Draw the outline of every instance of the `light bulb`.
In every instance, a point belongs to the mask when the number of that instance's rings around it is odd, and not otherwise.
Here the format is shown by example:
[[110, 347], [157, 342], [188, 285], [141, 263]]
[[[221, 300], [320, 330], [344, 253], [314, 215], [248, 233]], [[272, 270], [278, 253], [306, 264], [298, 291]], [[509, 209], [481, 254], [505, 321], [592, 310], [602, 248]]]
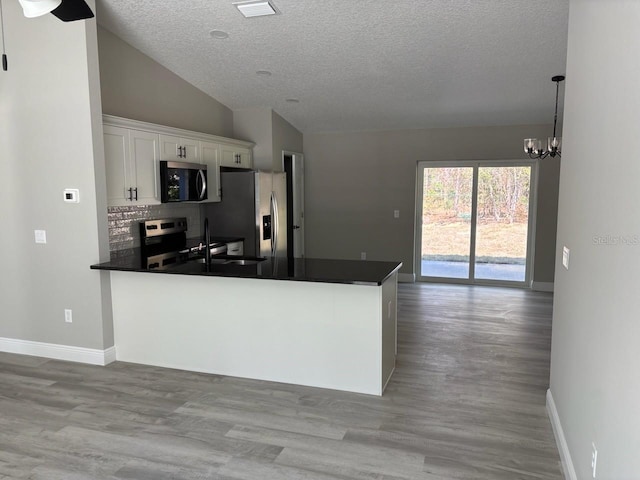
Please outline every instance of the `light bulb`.
[[528, 139], [524, 139], [524, 149], [525, 153], [533, 153], [537, 143], [537, 139], [533, 138], [526, 138]]

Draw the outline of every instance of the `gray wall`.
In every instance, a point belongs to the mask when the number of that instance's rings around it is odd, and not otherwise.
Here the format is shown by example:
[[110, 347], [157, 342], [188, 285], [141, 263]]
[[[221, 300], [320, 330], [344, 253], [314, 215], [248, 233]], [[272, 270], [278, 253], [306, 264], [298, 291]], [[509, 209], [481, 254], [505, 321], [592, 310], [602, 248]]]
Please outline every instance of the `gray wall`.
[[[9, 57], [9, 72], [1, 72], [0, 131], [2, 185], [0, 189], [2, 273], [0, 277], [1, 337], [99, 349], [113, 346], [110, 296], [108, 276], [89, 269], [89, 265], [108, 259], [107, 217], [98, 70], [96, 61], [97, 47], [95, 21], [64, 23], [51, 15], [30, 19], [24, 17], [18, 2], [3, 2], [5, 34]], [[65, 187], [79, 188], [81, 202], [76, 205], [63, 203], [63, 191]], [[46, 229], [48, 243], [44, 245], [34, 243], [34, 229]], [[64, 323], [64, 308], [73, 309], [73, 324]]]
[[[591, 479], [591, 441], [598, 450], [598, 480], [634, 480], [640, 478], [640, 277], [640, 188], [640, 157], [638, 151], [638, 129], [640, 125], [640, 36], [638, 32], [640, 1], [622, 1], [573, 0], [570, 7], [563, 159], [561, 169], [556, 280], [553, 323], [551, 367], [551, 389], [578, 478]], [[562, 245], [570, 247], [570, 268], [566, 271], [561, 264]]]
[[254, 169], [270, 171], [273, 163], [272, 154], [273, 139], [272, 136], [272, 110], [268, 108], [257, 107], [253, 108], [241, 109], [233, 111], [233, 124], [235, 137], [239, 139], [253, 142], [255, 145], [253, 149], [253, 161]]
[[229, 137], [233, 137], [233, 112], [225, 106], [131, 46], [104, 28], [98, 27], [98, 38], [103, 113], [195, 131]]
[[256, 143], [253, 152], [254, 168], [269, 171], [282, 171], [282, 150], [302, 153], [303, 143], [303, 135], [290, 123], [270, 108], [251, 108], [234, 110], [234, 133], [237, 138], [250, 141]]
[[286, 120], [274, 111], [272, 113], [272, 145], [273, 171], [283, 171], [282, 158], [282, 151], [288, 151], [298, 153], [303, 153], [303, 137], [302, 133]]
[[[306, 231], [305, 236], [307, 257], [359, 259], [362, 251], [367, 251], [367, 260], [398, 260], [403, 262], [402, 273], [413, 273], [414, 220], [417, 161], [493, 159], [522, 159], [525, 155], [522, 149], [523, 137], [547, 138], [551, 129], [548, 125], [415, 130], [373, 132], [304, 134]], [[554, 258], [555, 221], [557, 196], [557, 160], [547, 159], [541, 163], [539, 191], [545, 198], [538, 206], [538, 229], [534, 280], [538, 282], [553, 282]], [[400, 219], [393, 218], [394, 209], [400, 209]]]

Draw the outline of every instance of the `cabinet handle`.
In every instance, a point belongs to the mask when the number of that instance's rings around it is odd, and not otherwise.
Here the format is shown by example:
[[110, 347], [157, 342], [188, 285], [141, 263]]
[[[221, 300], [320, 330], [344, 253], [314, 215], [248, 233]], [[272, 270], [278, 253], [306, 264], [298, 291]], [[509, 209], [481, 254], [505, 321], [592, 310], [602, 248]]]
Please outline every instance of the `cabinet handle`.
[[183, 147], [181, 146], [178, 147], [179, 152], [178, 156], [181, 158], [184, 158], [183, 149]]
[[138, 187], [134, 188], [135, 196], [135, 201], [138, 201], [138, 188], [136, 188]]
[[185, 158], [187, 158], [187, 154], [186, 147], [184, 146], [182, 147], [183, 153], [183, 158], [187, 159]]
[[129, 196], [128, 200], [131, 201], [133, 200], [133, 188], [129, 188], [128, 190], [129, 192]]

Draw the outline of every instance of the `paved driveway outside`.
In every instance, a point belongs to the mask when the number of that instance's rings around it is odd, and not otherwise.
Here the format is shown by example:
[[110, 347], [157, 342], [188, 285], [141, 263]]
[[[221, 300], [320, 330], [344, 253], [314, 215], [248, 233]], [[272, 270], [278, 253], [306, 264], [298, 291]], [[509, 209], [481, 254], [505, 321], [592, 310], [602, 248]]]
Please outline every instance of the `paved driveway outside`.
[[[525, 279], [525, 265], [510, 264], [477, 263], [475, 271], [475, 279], [485, 279], [523, 282]], [[453, 278], [468, 278], [469, 262], [441, 261], [433, 261], [423, 260], [421, 267], [421, 275], [426, 276]]]

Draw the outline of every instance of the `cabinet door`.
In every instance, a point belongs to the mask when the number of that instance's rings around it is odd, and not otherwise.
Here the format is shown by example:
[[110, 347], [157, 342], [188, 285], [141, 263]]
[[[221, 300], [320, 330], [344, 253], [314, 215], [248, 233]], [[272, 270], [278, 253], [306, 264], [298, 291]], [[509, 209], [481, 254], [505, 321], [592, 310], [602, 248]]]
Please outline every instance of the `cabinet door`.
[[241, 147], [225, 145], [221, 145], [221, 165], [226, 167], [239, 168], [252, 168], [251, 155], [250, 150]]
[[180, 144], [183, 149], [183, 155], [182, 160], [188, 162], [199, 163], [201, 162], [200, 141], [186, 138], [180, 138]]
[[197, 140], [168, 135], [160, 135], [160, 160], [173, 160], [187, 162], [192, 162], [196, 163], [200, 161], [200, 154], [199, 141]]
[[144, 205], [160, 203], [159, 186], [159, 159], [158, 155], [159, 147], [159, 135], [154, 133], [134, 130], [130, 130], [130, 147], [132, 168], [135, 179], [134, 203], [142, 204]]
[[229, 146], [222, 145], [220, 149], [221, 153], [221, 166], [238, 168], [238, 166], [236, 153], [234, 148]]
[[250, 150], [246, 149], [238, 149], [237, 152], [239, 163], [239, 167], [244, 168], [248, 168], [246, 169], [252, 168], [251, 154]]
[[126, 205], [130, 203], [129, 190], [132, 186], [130, 166], [129, 133], [129, 129], [107, 125], [103, 125], [104, 139], [107, 193], [107, 201], [109, 206]]
[[160, 156], [160, 160], [170, 160], [183, 161], [182, 154], [182, 149], [181, 140], [179, 137], [167, 135], [160, 135], [159, 138], [160, 144], [160, 148], [159, 152]]
[[218, 144], [206, 142], [200, 142], [201, 163], [207, 165], [207, 186], [208, 190], [206, 202], [218, 202], [221, 200], [220, 189], [220, 149]]

